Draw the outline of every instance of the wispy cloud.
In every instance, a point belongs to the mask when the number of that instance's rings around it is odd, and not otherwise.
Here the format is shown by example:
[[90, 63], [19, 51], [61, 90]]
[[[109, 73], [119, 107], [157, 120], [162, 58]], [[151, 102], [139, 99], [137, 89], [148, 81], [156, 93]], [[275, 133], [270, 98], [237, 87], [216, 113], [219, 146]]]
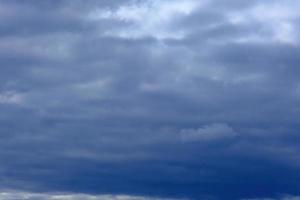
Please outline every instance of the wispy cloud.
[[0, 199], [3, 200], [14, 200], [18, 199], [27, 200], [185, 200], [183, 199], [176, 199], [148, 197], [135, 196], [123, 195], [95, 195], [75, 194], [50, 194], [34, 193], [10, 191], [11, 192], [0, 192]]

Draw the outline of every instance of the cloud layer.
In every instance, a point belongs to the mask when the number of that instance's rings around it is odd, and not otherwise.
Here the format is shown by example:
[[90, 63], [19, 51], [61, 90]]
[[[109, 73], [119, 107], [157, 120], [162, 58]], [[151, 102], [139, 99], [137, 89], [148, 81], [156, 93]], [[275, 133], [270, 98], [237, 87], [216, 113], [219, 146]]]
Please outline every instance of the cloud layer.
[[300, 88], [299, 75], [300, 53], [299, 0], [256, 0], [252, 1], [228, 0], [179, 1], [163, 0], [117, 0], [113, 1], [79, 0], [35, 1], [1, 0], [0, 5], [0, 132], [0, 189], [19, 190], [40, 193], [84, 193], [88, 195], [100, 195], [105, 194], [156, 197], [200, 199], [229, 199], [276, 198], [283, 194], [300, 195], [299, 123], [300, 113]]
[[[95, 195], [75, 194], [49, 194], [33, 193], [13, 191], [10, 191], [6, 192], [0, 192], [0, 200], [14, 200], [18, 199], [27, 200], [177, 200], [175, 199], [168, 199], [164, 198], [164, 199], [159, 198], [143, 197], [134, 196], [122, 195]], [[181, 199], [176, 199], [179, 200]]]

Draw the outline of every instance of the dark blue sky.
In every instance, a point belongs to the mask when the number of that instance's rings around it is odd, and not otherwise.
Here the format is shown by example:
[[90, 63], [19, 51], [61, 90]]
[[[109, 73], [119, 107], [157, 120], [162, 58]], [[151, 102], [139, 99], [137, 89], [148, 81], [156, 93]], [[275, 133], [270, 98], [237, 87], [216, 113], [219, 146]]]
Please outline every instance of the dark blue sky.
[[30, 199], [47, 200], [55, 199], [88, 200], [159, 200], [163, 199], [208, 200], [300, 200], [300, 194], [300, 36], [300, 0], [294, 0], [132, 0], [0, 0], [0, 200]]

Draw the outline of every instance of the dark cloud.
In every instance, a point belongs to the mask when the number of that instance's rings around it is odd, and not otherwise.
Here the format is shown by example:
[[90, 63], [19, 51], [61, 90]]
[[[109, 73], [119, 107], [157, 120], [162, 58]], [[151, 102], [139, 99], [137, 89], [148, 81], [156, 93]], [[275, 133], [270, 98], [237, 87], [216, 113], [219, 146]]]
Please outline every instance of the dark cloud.
[[[1, 190], [26, 191], [33, 194], [32, 198], [51, 199], [48, 193], [84, 193], [92, 195], [113, 194], [107, 199], [119, 199], [114, 195], [125, 194], [136, 196], [199, 199], [254, 199], [267, 197], [276, 199], [286, 195], [299, 195], [300, 184], [299, 135], [299, 103], [300, 95], [299, 68], [299, 31], [297, 6], [299, 1], [289, 1], [290, 5], [270, 0], [245, 2], [237, 1], [159, 1], [80, 1], [25, 1], [3, 0], [0, 4], [0, 82], [0, 163]], [[5, 195], [16, 195], [19, 199], [25, 193], [5, 194], [0, 192], [0, 199]], [[83, 196], [88, 199], [93, 196]]]

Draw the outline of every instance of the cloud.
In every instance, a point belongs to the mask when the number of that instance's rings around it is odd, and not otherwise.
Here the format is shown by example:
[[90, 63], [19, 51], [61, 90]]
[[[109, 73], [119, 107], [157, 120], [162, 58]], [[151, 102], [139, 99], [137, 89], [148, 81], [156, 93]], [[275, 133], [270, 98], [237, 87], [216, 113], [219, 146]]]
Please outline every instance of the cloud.
[[[278, 199], [279, 200], [279, 199], [282, 200], [299, 200], [300, 198], [299, 196], [293, 196], [287, 195], [283, 197]], [[250, 200], [276, 200], [273, 198], [256, 198], [254, 199], [247, 199]]]
[[56, 0], [33, 1], [1, 0], [0, 5], [0, 155], [0, 189], [9, 189], [35, 195], [66, 194], [84, 193], [90, 198], [109, 193], [113, 199], [120, 194], [153, 198], [223, 199], [227, 200], [268, 197], [275, 197], [279, 194], [289, 194], [298, 195], [300, 174], [299, 143], [299, 87], [299, 24], [298, 1], [260, 0], [249, 1], [231, 0], [184, 1], [96, 0]]
[[14, 200], [18, 199], [27, 200], [177, 200], [175, 199], [163, 199], [159, 198], [143, 197], [134, 196], [122, 195], [95, 195], [75, 194], [48, 194], [36, 193], [16, 192], [1, 192], [0, 195], [0, 199], [3, 200]]
[[188, 15], [194, 11], [199, 5], [200, 7], [200, 2], [192, 0], [181, 2], [183, 1], [168, 1], [164, 2], [155, 0], [150, 0], [142, 3], [141, 2], [137, 3], [135, 2], [130, 4], [124, 5], [115, 10], [103, 9], [93, 11], [90, 13], [88, 18], [94, 20], [109, 19], [121, 21], [129, 23], [130, 25], [125, 27], [122, 29], [114, 31], [110, 31], [106, 33], [108, 35], [119, 36], [123, 38], [134, 38], [153, 37], [158, 39], [179, 38], [185, 37], [183, 30], [173, 30], [169, 28], [170, 25], [175, 18], [184, 16]]
[[22, 102], [22, 95], [11, 91], [7, 91], [4, 93], [0, 94], [0, 103], [3, 104], [21, 104]]
[[227, 138], [231, 138], [236, 136], [237, 134], [233, 129], [226, 124], [211, 124], [213, 125], [209, 125], [202, 127], [204, 128], [192, 129], [185, 129], [180, 131], [180, 133], [182, 140], [186, 142], [193, 141], [205, 141], [222, 139]]
[[253, 34], [247, 38], [239, 38], [238, 40], [241, 42], [270, 42], [270, 39], [275, 42], [278, 42], [292, 44], [298, 44], [297, 30], [292, 21], [299, 18], [299, 14], [293, 8], [297, 7], [298, 2], [291, 2], [294, 6], [285, 6], [280, 2], [276, 2], [269, 4], [263, 3], [259, 4], [248, 10], [240, 12], [239, 11], [235, 12], [229, 14], [229, 20], [234, 24], [239, 24], [239, 25], [252, 23], [257, 22], [265, 25], [263, 29], [259, 32], [267, 34], [265, 36], [256, 34], [256, 35]]

